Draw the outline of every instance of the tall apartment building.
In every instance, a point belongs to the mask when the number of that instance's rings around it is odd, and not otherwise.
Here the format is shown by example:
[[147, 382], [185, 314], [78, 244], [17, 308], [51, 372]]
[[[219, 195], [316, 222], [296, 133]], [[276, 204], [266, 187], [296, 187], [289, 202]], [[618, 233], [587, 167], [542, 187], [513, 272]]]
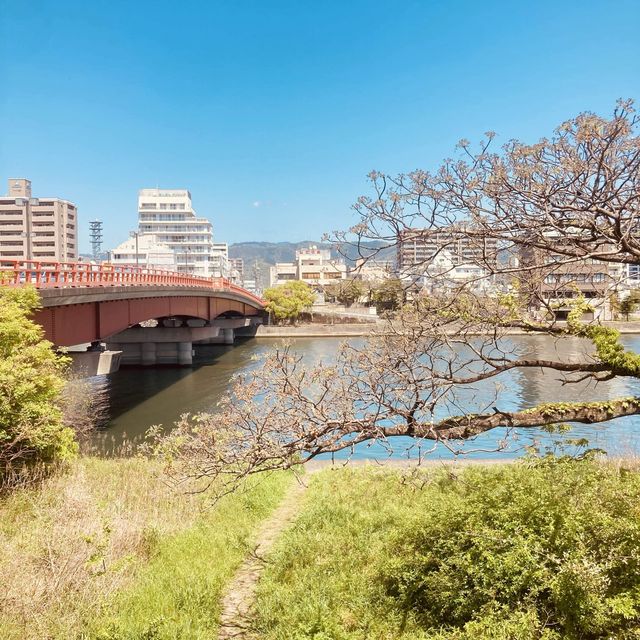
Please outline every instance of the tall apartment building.
[[157, 189], [140, 189], [138, 199], [139, 234], [153, 235], [158, 243], [169, 246], [175, 253], [178, 271], [206, 276], [216, 276], [216, 261], [213, 257], [220, 254], [214, 251], [212, 225], [208, 219], [198, 217], [192, 207], [191, 196], [189, 190], [169, 190]]
[[0, 259], [66, 262], [78, 260], [77, 223], [77, 206], [68, 200], [52, 197], [32, 198], [31, 180], [21, 178], [9, 178], [8, 183], [8, 195], [0, 197]]
[[478, 238], [468, 233], [468, 227], [462, 224], [436, 229], [408, 229], [401, 233], [398, 239], [397, 250], [397, 263], [398, 271], [402, 274], [411, 272], [417, 268], [426, 267], [441, 254], [445, 253], [455, 266], [470, 264], [493, 264], [497, 263], [498, 248], [496, 239], [482, 237]]

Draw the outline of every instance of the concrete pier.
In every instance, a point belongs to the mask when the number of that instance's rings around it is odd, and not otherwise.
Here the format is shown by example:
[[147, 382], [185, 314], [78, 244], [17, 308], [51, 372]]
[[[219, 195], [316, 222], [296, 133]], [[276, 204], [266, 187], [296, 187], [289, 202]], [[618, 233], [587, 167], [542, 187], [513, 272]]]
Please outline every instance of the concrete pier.
[[69, 351], [65, 354], [72, 359], [71, 367], [72, 371], [82, 377], [90, 377], [98, 375], [104, 375], [118, 371], [121, 361], [121, 354], [120, 350], [114, 349], [102, 351]]

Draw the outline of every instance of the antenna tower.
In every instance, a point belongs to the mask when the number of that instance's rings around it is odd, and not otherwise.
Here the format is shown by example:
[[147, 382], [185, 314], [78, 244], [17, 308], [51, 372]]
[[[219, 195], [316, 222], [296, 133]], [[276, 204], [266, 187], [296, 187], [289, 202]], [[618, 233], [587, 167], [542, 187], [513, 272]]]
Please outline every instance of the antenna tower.
[[94, 220], [89, 222], [90, 230], [90, 236], [92, 248], [92, 254], [94, 259], [98, 259], [101, 253], [103, 236], [102, 234], [103, 230], [103, 225], [102, 221], [98, 220]]

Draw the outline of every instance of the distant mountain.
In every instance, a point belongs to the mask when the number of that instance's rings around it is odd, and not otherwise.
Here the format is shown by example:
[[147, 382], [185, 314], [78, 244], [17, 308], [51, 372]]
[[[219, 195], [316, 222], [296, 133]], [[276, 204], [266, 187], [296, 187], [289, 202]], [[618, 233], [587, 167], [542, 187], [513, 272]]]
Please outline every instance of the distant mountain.
[[[231, 244], [229, 248], [229, 257], [234, 258], [242, 258], [245, 263], [245, 269], [256, 262], [273, 265], [279, 262], [291, 262], [295, 260], [295, 254], [296, 250], [314, 245], [322, 249], [331, 249], [334, 256], [339, 257], [331, 243], [312, 241], [303, 241], [299, 242], [246, 242]], [[379, 259], [394, 259], [396, 250], [392, 249], [384, 249], [375, 257]], [[357, 257], [357, 250], [349, 247], [347, 251], [347, 263], [354, 263]], [[371, 249], [383, 246], [382, 242], [367, 242], [362, 245]]]

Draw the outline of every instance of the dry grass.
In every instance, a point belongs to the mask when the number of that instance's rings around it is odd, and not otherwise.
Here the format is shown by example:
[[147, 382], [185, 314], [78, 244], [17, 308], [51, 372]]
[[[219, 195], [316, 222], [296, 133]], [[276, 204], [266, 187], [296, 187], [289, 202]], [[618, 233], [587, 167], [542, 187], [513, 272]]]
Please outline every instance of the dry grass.
[[127, 584], [154, 552], [155, 542], [165, 535], [183, 530], [193, 524], [199, 515], [199, 504], [196, 499], [173, 493], [155, 476], [159, 468], [149, 461], [137, 459], [102, 460], [82, 457], [66, 473], [53, 476], [35, 488], [20, 489], [0, 501], [0, 638], [74, 638], [74, 631], [82, 628], [97, 604]]

